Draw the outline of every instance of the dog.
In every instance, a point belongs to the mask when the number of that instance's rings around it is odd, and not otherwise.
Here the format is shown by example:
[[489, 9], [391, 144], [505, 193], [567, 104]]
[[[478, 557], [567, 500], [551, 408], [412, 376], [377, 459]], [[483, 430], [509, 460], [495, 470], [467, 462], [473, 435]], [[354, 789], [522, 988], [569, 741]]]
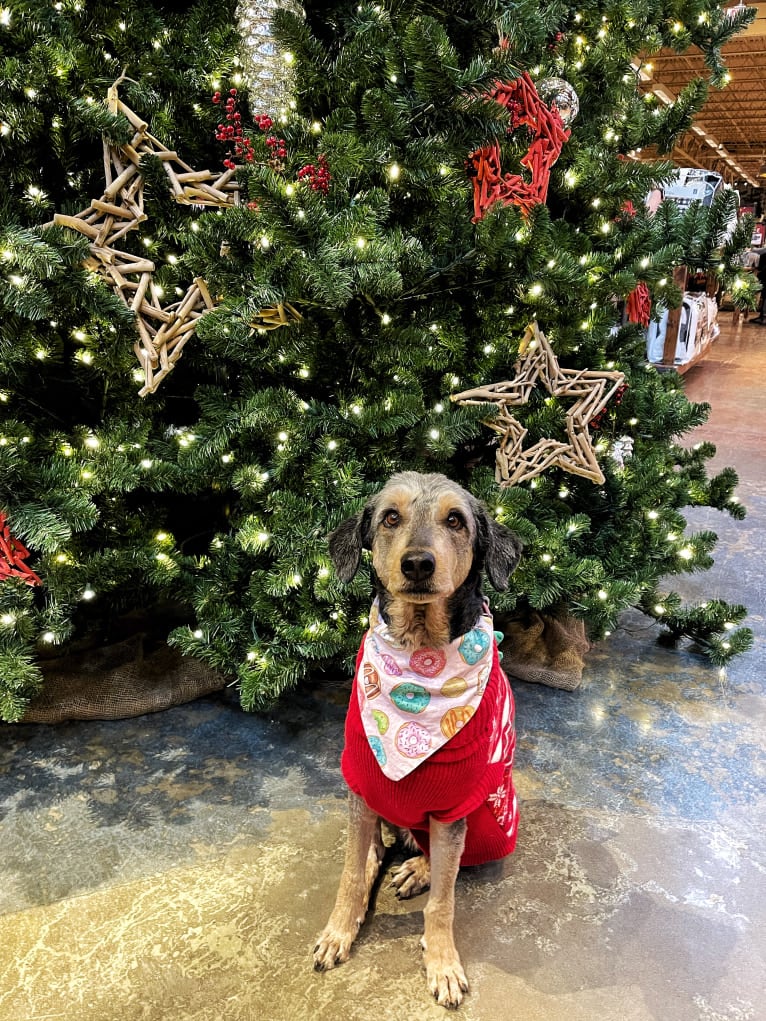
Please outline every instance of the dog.
[[459, 867], [502, 858], [514, 849], [518, 816], [511, 775], [514, 743], [512, 693], [498, 660], [497, 641], [481, 587], [482, 569], [495, 589], [504, 590], [521, 554], [521, 539], [494, 519], [473, 495], [443, 475], [402, 472], [393, 476], [357, 515], [345, 521], [328, 536], [330, 555], [340, 580], [349, 583], [359, 569], [364, 549], [371, 550], [376, 597], [360, 652], [346, 723], [341, 769], [349, 787], [349, 826], [345, 860], [334, 909], [314, 948], [314, 969], [325, 971], [347, 960], [362, 921], [384, 856], [381, 822], [407, 832], [425, 854], [406, 860], [394, 874], [392, 884], [400, 897], [409, 897], [430, 887], [421, 942], [428, 985], [439, 1004], [454, 1009], [469, 987], [453, 937], [455, 888]]

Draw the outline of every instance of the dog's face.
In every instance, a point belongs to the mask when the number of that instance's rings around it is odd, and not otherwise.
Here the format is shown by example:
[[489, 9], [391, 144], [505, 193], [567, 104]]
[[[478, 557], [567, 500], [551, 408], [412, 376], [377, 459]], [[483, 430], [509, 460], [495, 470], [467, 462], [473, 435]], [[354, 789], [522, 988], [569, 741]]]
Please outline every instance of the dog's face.
[[374, 568], [381, 583], [392, 598], [408, 602], [425, 603], [447, 598], [461, 586], [473, 571], [478, 572], [484, 566], [494, 588], [504, 589], [520, 555], [522, 545], [515, 535], [495, 521], [479, 501], [459, 485], [442, 475], [403, 472], [394, 476], [359, 514], [340, 525], [329, 537], [330, 553], [341, 580], [349, 581], [357, 571], [363, 548], [372, 550]]

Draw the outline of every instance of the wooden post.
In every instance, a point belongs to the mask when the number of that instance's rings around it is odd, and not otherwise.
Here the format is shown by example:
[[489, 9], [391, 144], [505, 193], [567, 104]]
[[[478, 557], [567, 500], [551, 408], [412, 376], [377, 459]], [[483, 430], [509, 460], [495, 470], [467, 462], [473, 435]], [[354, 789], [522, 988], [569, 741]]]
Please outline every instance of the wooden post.
[[[663, 352], [662, 365], [673, 366], [675, 361], [675, 354], [681, 318], [682, 312], [682, 306], [670, 309], [669, 312]], [[677, 266], [673, 273], [673, 283], [685, 292], [688, 276], [688, 266]]]

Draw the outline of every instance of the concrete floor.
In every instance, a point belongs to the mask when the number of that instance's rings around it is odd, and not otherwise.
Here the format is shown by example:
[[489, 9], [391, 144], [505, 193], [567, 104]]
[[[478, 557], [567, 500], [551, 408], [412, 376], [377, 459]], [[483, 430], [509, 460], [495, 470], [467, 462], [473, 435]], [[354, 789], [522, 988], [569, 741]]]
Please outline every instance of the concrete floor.
[[[713, 527], [721, 536], [715, 569], [681, 580], [684, 593], [747, 603], [756, 635], [755, 649], [733, 662], [725, 679], [691, 651], [658, 647], [652, 626], [638, 614], [626, 613], [622, 629], [589, 655], [583, 687], [573, 694], [515, 681], [519, 738], [516, 779], [523, 814], [518, 850], [502, 863], [462, 872], [457, 888], [457, 939], [472, 989], [459, 1013], [467, 1021], [751, 1021], [766, 1019], [766, 829], [763, 534], [766, 488], [764, 392], [766, 329], [747, 325], [727, 328], [707, 359], [686, 376], [689, 395], [714, 404], [712, 419], [699, 433], [719, 444], [717, 463], [736, 466], [749, 516], [740, 524], [707, 509], [694, 514], [693, 526]], [[311, 947], [331, 908], [342, 863], [346, 803], [338, 767], [347, 685], [339, 684], [303, 693], [274, 717], [244, 715], [230, 695], [216, 696], [144, 718], [116, 722], [0, 726], [0, 1020], [5, 1021], [369, 1021], [425, 1021], [445, 1017], [426, 991], [418, 950], [425, 896], [400, 904], [384, 882], [349, 963], [326, 975], [312, 972]]]

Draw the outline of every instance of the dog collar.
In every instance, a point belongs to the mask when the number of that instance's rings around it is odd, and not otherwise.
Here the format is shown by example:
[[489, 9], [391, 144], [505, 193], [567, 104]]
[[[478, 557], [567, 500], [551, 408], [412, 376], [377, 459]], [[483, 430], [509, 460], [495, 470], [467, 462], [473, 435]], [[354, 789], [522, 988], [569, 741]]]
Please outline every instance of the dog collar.
[[482, 699], [492, 667], [495, 636], [491, 614], [487, 605], [472, 629], [444, 647], [407, 650], [394, 639], [381, 615], [376, 599], [370, 614], [370, 627], [363, 641], [363, 652], [356, 685], [362, 723], [371, 748], [384, 774], [392, 780], [401, 780], [447, 743], [473, 716]]

